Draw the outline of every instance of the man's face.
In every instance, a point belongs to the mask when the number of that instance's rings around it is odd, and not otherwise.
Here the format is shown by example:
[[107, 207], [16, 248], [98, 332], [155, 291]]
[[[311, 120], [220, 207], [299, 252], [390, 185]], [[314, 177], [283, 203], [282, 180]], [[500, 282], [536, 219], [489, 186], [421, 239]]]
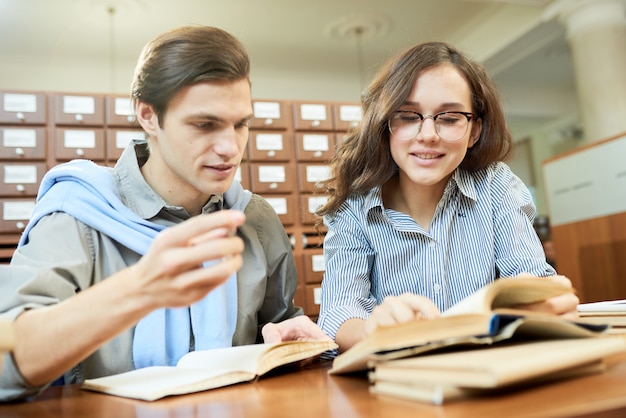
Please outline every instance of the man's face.
[[184, 206], [206, 201], [210, 195], [224, 193], [230, 186], [245, 152], [248, 136], [248, 121], [253, 115], [249, 82], [245, 80], [238, 81], [219, 81], [201, 82], [181, 89], [169, 102], [160, 128], [155, 114], [151, 113], [150, 152], [150, 157], [143, 172], [149, 182], [169, 203]]

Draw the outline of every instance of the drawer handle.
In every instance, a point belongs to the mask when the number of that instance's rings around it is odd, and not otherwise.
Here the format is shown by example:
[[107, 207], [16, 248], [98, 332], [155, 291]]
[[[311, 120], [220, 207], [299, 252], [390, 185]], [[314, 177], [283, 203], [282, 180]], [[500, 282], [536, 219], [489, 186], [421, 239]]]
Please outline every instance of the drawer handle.
[[314, 120], [315, 121], [312, 121], [311, 125], [313, 126], [311, 127], [316, 127], [320, 125], [320, 121], [318, 120]]
[[79, 156], [83, 156], [85, 153], [83, 149], [79, 148], [76, 150], [76, 154]]
[[18, 147], [18, 148], [15, 149], [16, 156], [17, 155], [21, 155], [19, 156], [25, 155], [25, 153], [23, 149]]
[[24, 185], [20, 184], [16, 185], [16, 190], [19, 192], [24, 192], [26, 189]]
[[79, 122], [82, 122], [83, 120], [84, 119], [82, 114], [76, 114], [75, 116], [75, 120]]
[[273, 120], [270, 118], [268, 118], [264, 120], [264, 125], [271, 125], [273, 124]]
[[127, 115], [127, 121], [130, 123], [134, 122], [134, 116], [132, 115]]
[[20, 221], [16, 223], [16, 228], [19, 230], [23, 230], [25, 227], [25, 223]]
[[315, 157], [321, 157], [322, 155], [322, 151], [318, 150], [314, 152], [313, 155]]
[[276, 153], [274, 150], [271, 150], [267, 152], [267, 157], [275, 157]]
[[17, 112], [16, 115], [17, 119], [21, 121], [24, 121], [25, 120], [25, 116], [23, 112]]
[[271, 183], [269, 186], [270, 189], [276, 189], [278, 188], [278, 184], [274, 182], [275, 183]]

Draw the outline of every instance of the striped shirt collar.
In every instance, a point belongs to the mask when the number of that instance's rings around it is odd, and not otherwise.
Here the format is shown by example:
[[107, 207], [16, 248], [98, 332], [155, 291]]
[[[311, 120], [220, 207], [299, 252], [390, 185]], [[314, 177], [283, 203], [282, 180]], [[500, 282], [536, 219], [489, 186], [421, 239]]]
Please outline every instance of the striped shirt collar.
[[[471, 174], [466, 171], [458, 168], [453, 174], [448, 183], [444, 191], [444, 199], [451, 194], [453, 190], [458, 190], [466, 197], [475, 201], [478, 199], [478, 193], [476, 189], [475, 179]], [[384, 209], [382, 198], [382, 190], [379, 185], [368, 192], [364, 199], [364, 209], [367, 213], [372, 209], [377, 207]]]

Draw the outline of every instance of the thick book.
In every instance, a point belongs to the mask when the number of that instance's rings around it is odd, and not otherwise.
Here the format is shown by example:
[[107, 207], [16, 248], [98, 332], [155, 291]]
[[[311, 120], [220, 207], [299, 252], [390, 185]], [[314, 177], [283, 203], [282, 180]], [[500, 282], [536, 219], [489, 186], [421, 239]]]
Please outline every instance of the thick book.
[[429, 320], [424, 319], [378, 328], [364, 339], [335, 358], [330, 373], [335, 374], [354, 372], [368, 369], [368, 363], [372, 360], [392, 359], [413, 356], [450, 346], [477, 345], [491, 344], [517, 337], [546, 339], [594, 337], [607, 332], [610, 326], [582, 321], [569, 321], [556, 316], [517, 309], [513, 307], [541, 301], [570, 292], [571, 288], [544, 278], [520, 278], [499, 279], [479, 290], [443, 313], [442, 317]]
[[110, 376], [85, 380], [81, 388], [123, 397], [152, 401], [168, 396], [198, 392], [244, 382], [249, 382], [277, 368], [315, 357], [326, 351], [336, 349], [336, 344], [330, 341], [288, 341], [280, 343], [249, 345], [191, 352], [182, 357], [176, 366], [152, 366]]
[[372, 392], [400, 397], [428, 403], [439, 404], [454, 400], [494, 393], [504, 389], [514, 390], [533, 385], [600, 372], [605, 369], [604, 359], [612, 355], [626, 352], [626, 340], [621, 337], [603, 337], [603, 338], [551, 340], [510, 344], [387, 361], [374, 361], [373, 370], [367, 374], [372, 384], [370, 388]]
[[611, 300], [605, 301], [584, 303], [579, 305], [577, 309], [581, 318], [588, 322], [611, 325], [611, 333], [626, 333], [626, 300], [622, 299], [620, 300]]

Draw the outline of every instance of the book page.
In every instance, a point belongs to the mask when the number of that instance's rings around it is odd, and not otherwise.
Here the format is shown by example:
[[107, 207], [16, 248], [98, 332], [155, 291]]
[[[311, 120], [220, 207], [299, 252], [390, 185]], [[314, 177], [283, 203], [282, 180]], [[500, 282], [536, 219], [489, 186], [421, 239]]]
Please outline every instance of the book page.
[[170, 395], [189, 393], [210, 389], [253, 379], [254, 375], [243, 373], [225, 373], [223, 368], [219, 370], [196, 369], [162, 366], [153, 366], [105, 377], [87, 380], [82, 384], [81, 388], [105, 393], [113, 395], [151, 401]]
[[606, 301], [594, 302], [579, 304], [577, 308], [578, 312], [583, 313], [587, 313], [600, 312], [604, 313], [609, 312], [614, 312], [624, 314], [626, 314], [626, 298], [621, 300], [616, 300]]
[[516, 277], [512, 278], [502, 278], [480, 289], [476, 292], [442, 313], [443, 316], [448, 316], [472, 313], [486, 313], [494, 309], [539, 302], [572, 291], [572, 289], [562, 284], [544, 278], [528, 277]]
[[217, 349], [193, 351], [183, 356], [178, 362], [177, 367], [182, 368], [205, 369], [220, 371], [238, 371], [256, 374], [258, 362], [262, 355], [277, 344], [254, 344], [249, 345], [230, 347]]

